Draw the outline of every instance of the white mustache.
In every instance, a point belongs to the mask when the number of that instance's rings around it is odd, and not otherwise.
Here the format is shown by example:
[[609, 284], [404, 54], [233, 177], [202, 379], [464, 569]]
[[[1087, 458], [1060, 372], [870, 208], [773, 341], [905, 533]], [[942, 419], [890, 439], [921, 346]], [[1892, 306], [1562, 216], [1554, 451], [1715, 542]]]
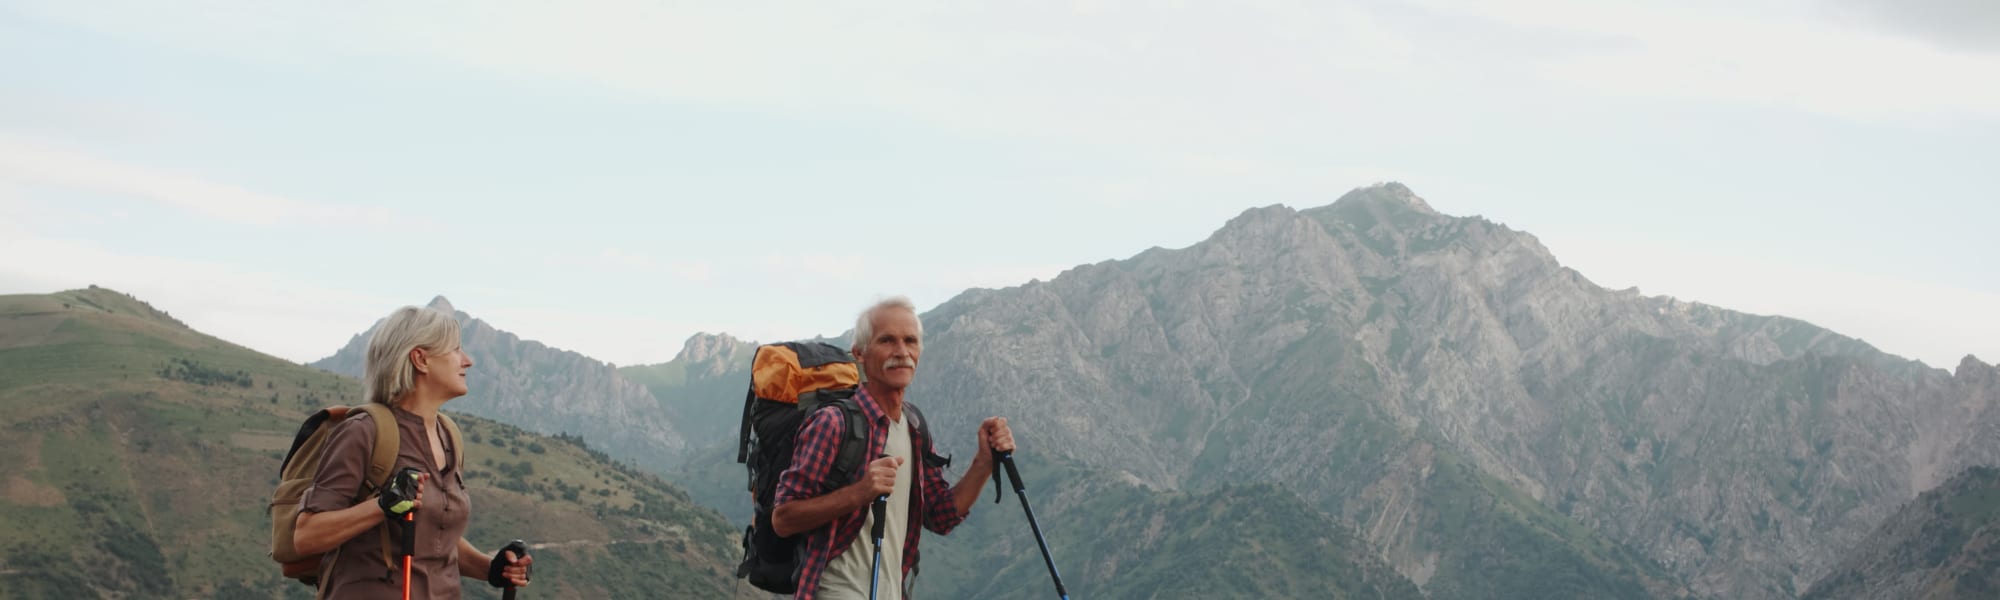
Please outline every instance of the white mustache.
[[913, 360], [907, 359], [897, 359], [893, 358], [886, 361], [884, 365], [884, 369], [890, 369], [902, 367], [915, 368], [917, 363]]

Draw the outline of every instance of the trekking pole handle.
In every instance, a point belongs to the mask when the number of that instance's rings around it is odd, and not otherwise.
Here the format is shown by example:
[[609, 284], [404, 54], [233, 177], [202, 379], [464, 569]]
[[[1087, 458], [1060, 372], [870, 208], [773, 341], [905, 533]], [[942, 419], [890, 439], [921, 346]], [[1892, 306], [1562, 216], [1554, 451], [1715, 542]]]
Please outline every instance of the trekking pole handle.
[[[879, 546], [885, 534], [884, 530], [886, 517], [886, 506], [890, 495], [884, 494], [878, 496], [871, 504], [871, 508], [874, 518], [871, 534], [876, 545]], [[878, 455], [877, 459], [889, 458], [888, 453]]]
[[1001, 464], [1011, 465], [1011, 452], [1002, 451], [995, 449], [990, 451], [993, 461], [991, 476], [995, 493], [995, 503], [1001, 503], [1003, 498]]
[[884, 529], [886, 518], [886, 514], [887, 496], [882, 496], [875, 502], [871, 504], [871, 511], [875, 518], [871, 534], [878, 545], [885, 535]]
[[[516, 561], [527, 556], [527, 546], [523, 540], [515, 539], [510, 543], [494, 553], [494, 559], [499, 560], [508, 552], [513, 552]], [[517, 589], [510, 579], [503, 587], [503, 600], [515, 600]], [[532, 566], [528, 564], [527, 568], [531, 578]]]
[[415, 550], [415, 539], [416, 527], [414, 523], [416, 510], [414, 509], [406, 513], [401, 531], [400, 549], [403, 556], [407, 558], [413, 557]]

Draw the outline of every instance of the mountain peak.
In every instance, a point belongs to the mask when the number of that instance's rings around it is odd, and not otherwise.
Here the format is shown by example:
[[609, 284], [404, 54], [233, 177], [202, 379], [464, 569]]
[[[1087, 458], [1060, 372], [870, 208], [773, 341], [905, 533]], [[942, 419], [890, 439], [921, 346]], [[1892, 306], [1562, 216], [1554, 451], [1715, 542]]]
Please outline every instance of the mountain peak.
[[1991, 366], [1986, 363], [1974, 355], [1968, 354], [1963, 358], [1955, 371], [1954, 377], [1966, 377], [1995, 370], [1996, 366]]
[[1441, 215], [1403, 183], [1391, 181], [1354, 189], [1345, 194], [1335, 202], [1335, 206], [1345, 203], [1362, 203], [1387, 204], [1406, 207], [1427, 215]]
[[718, 352], [723, 352], [743, 342], [728, 334], [710, 334], [710, 332], [697, 332], [692, 336], [688, 336], [688, 341], [680, 345], [680, 354], [674, 356], [674, 360], [691, 360], [696, 363], [707, 359]]
[[704, 332], [698, 332], [686, 340], [682, 349], [674, 360], [689, 364], [703, 363], [718, 357], [729, 358], [734, 350], [745, 345], [745, 342], [725, 333], [721, 334], [712, 334]]
[[457, 310], [447, 298], [439, 294], [432, 299], [426, 307], [442, 311], [448, 314], [456, 314]]

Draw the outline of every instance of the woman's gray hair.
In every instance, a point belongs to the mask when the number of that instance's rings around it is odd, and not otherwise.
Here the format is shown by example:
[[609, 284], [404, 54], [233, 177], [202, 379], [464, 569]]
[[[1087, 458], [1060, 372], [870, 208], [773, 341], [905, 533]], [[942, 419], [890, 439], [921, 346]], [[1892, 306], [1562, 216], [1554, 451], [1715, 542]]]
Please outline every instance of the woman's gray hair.
[[[894, 296], [879, 301], [861, 312], [857, 318], [852, 351], [856, 353], [864, 352], [872, 339], [874, 329], [873, 324], [874, 316], [881, 310], [895, 308], [909, 311], [913, 315], [917, 315], [917, 311], [912, 301], [907, 296]], [[922, 323], [919, 317], [918, 322], [918, 335], [922, 336]]]
[[367, 397], [370, 402], [393, 405], [394, 401], [414, 388], [417, 379], [416, 366], [409, 357], [412, 350], [420, 348], [428, 352], [447, 352], [460, 346], [460, 325], [454, 316], [436, 309], [405, 306], [394, 311], [379, 324], [368, 345], [364, 373]]

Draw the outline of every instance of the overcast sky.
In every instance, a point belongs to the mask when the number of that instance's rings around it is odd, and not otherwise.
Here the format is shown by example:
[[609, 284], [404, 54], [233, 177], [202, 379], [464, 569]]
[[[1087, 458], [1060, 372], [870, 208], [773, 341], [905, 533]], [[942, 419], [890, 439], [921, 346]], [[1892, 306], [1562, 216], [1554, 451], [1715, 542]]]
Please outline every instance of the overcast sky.
[[0, 293], [42, 293], [94, 284], [132, 293], [203, 331], [294, 361], [323, 358], [391, 309], [445, 294], [460, 308], [525, 337], [621, 364], [665, 362], [698, 330], [766, 340], [843, 332], [857, 310], [882, 294], [909, 294], [926, 310], [968, 287], [1009, 287], [1089, 263], [1198, 242], [1244, 209], [1278, 203], [1307, 209], [1374, 181], [1401, 180], [1446, 214], [1483, 216], [1535, 234], [1564, 262], [1601, 284], [1810, 321], [1947, 369], [1968, 353], [2000, 361], [2000, 4], [1988, 0], [1769, 2], [1512, 1], [917, 3], [355, 1], [349, 2], [0, 0]]

